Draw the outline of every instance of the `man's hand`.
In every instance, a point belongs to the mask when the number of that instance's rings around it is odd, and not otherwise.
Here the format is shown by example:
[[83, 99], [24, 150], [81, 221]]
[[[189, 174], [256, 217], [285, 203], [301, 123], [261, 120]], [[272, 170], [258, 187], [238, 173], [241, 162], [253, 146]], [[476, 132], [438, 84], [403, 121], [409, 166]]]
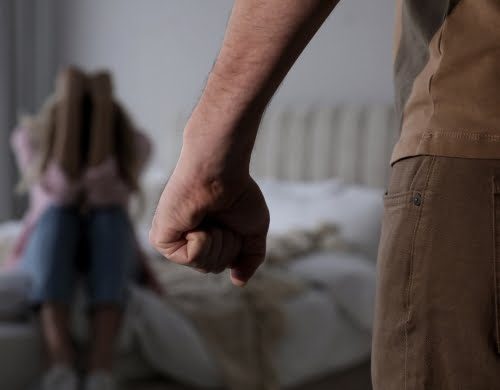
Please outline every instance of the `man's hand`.
[[269, 213], [259, 188], [249, 176], [249, 162], [259, 123], [267, 104], [299, 55], [335, 6], [339, 0], [236, 0], [231, 15], [222, 47], [199, 102], [185, 128], [183, 148], [176, 168], [163, 193], [154, 219], [150, 237], [152, 243], [163, 255], [174, 262], [191, 266], [207, 272], [218, 272], [230, 266], [233, 283], [244, 286], [264, 259], [266, 237], [269, 221]]
[[212, 158], [213, 165], [206, 159], [203, 167], [196, 167], [196, 156], [203, 155], [203, 149], [207, 147], [201, 141], [190, 145], [185, 143], [181, 158], [161, 197], [151, 230], [150, 239], [157, 249], [168, 259], [176, 263], [190, 266], [204, 272], [220, 273], [227, 268], [231, 268], [231, 277], [234, 284], [240, 286], [245, 285], [264, 259], [269, 219], [269, 213], [260, 189], [248, 174], [227, 174], [214, 169], [211, 174], [207, 170], [219, 165]]

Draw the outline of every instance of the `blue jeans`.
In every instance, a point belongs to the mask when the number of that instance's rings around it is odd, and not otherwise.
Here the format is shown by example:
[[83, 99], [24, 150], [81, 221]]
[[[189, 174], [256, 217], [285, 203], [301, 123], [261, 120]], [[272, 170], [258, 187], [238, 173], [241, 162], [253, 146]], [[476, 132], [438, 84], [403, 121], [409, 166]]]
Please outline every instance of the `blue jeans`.
[[96, 209], [82, 215], [77, 208], [53, 206], [49, 208], [40, 218], [30, 238], [20, 266], [32, 275], [31, 301], [36, 305], [46, 302], [55, 303], [70, 304], [79, 275], [85, 276], [87, 281], [89, 302], [91, 306], [109, 304], [122, 306], [126, 301], [127, 287], [133, 276], [137, 262], [137, 251], [133, 229], [126, 213], [121, 207], [111, 207]]

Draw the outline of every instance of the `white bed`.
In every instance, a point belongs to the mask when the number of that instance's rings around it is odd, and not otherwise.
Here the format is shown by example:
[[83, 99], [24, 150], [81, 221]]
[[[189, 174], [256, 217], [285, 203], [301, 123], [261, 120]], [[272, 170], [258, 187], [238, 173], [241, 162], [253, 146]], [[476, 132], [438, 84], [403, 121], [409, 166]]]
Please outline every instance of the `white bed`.
[[[253, 174], [260, 179], [270, 204], [272, 222], [271, 231], [280, 232], [292, 226], [297, 227], [315, 223], [325, 216], [342, 225], [345, 240], [358, 244], [356, 253], [330, 252], [312, 253], [294, 262], [291, 271], [312, 282], [312, 288], [285, 304], [286, 329], [272, 358], [282, 387], [291, 387], [368, 360], [370, 351], [370, 333], [375, 273], [375, 258], [383, 188], [387, 179], [389, 154], [395, 138], [392, 109], [385, 106], [346, 106], [311, 110], [284, 110], [267, 114], [260, 132], [252, 165]], [[189, 385], [220, 388], [222, 381], [217, 365], [194, 326], [175, 310], [144, 291], [136, 289], [129, 308], [120, 347], [121, 354], [117, 370], [127, 377], [146, 376], [155, 372], [161, 372]], [[22, 390], [40, 371], [40, 340], [36, 324], [24, 322], [12, 323], [0, 322], [0, 389]], [[161, 185], [168, 177], [162, 173], [175, 163], [181, 133], [180, 120], [171, 126], [174, 130], [153, 136], [156, 144], [168, 145], [171, 150], [157, 155], [145, 179], [147, 212], [139, 223], [143, 236]], [[333, 177], [342, 180], [309, 187], [293, 186], [295, 181], [323, 181]], [[0, 238], [15, 235], [17, 224], [0, 226]], [[301, 216], [289, 212], [300, 205]], [[307, 194], [300, 193], [300, 188], [306, 188]], [[157, 338], [140, 335], [163, 335]], [[145, 311], [146, 307], [158, 309]], [[325, 195], [329, 190], [334, 196]]]

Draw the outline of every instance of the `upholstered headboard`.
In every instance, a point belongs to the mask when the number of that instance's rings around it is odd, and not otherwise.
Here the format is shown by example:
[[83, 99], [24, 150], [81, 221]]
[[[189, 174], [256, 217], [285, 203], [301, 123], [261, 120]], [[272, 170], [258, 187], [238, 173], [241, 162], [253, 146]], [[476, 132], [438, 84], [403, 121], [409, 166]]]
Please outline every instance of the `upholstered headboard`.
[[[269, 110], [264, 117], [259, 133], [252, 159], [252, 172], [255, 177], [266, 177], [291, 180], [319, 180], [335, 177], [343, 178], [346, 182], [382, 188], [386, 185], [389, 169], [389, 157], [397, 136], [393, 108], [389, 105], [346, 105], [336, 107]], [[187, 115], [179, 115], [174, 119], [169, 131], [153, 136], [155, 144], [162, 145], [162, 151], [154, 156], [153, 167], [159, 167], [164, 172], [173, 169], [178, 156], [182, 138], [182, 128]]]

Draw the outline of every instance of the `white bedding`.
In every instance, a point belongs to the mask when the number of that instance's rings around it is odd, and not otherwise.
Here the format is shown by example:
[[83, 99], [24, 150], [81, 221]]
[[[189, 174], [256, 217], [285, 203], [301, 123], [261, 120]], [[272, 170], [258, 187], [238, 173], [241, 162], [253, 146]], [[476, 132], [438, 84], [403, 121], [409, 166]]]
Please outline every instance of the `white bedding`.
[[[285, 387], [299, 384], [320, 375], [329, 373], [367, 358], [370, 350], [370, 336], [375, 269], [373, 265], [362, 256], [343, 253], [313, 253], [296, 262], [292, 271], [314, 282], [314, 287], [297, 297], [287, 302], [283, 306], [286, 326], [285, 333], [279, 342], [273, 356], [273, 364], [277, 372], [281, 385]], [[134, 323], [143, 351], [147, 358], [158, 370], [177, 378], [183, 382], [204, 387], [221, 385], [221, 376], [198, 334], [190, 323], [171, 307], [165, 308], [163, 301], [137, 290], [135, 296], [136, 303], [132, 305]]]
[[[370, 344], [370, 336], [368, 332], [358, 328], [344, 314], [338, 305], [332, 304], [330, 295], [325, 290], [311, 290], [285, 305], [286, 309], [287, 328], [274, 357], [274, 363], [282, 386], [286, 387], [296, 385], [364, 360], [369, 356]], [[193, 326], [178, 313], [161, 302], [157, 302], [160, 311], [149, 311], [149, 315], [155, 318], [144, 316], [127, 319], [133, 322], [127, 325], [140, 346], [134, 352], [140, 352], [145, 362], [135, 360], [134, 364], [148, 364], [155, 370], [175, 378], [184, 383], [202, 387], [216, 387], [223, 383], [215, 361], [211, 357]], [[0, 324], [0, 361], [4, 363], [0, 367], [0, 388], [17, 389], [30, 383], [30, 379], [35, 378], [41, 367], [40, 357], [41, 347], [38, 328], [35, 324], [5, 324]], [[137, 369], [139, 377], [148, 373]], [[146, 307], [150, 309], [154, 306], [149, 302]], [[142, 304], [146, 302], [143, 298], [139, 300]], [[127, 377], [134, 376], [128, 371]]]
[[[359, 278], [367, 278], [374, 269], [365, 259], [342, 255], [335, 261], [335, 255], [322, 253], [296, 263], [296, 273], [309, 274], [309, 278], [317, 280], [316, 287], [283, 305], [287, 327], [274, 355], [274, 363], [282, 387], [295, 385], [361, 361], [369, 357], [370, 343], [370, 333], [359, 320], [346, 314], [346, 307], [363, 316], [370, 316], [371, 309], [364, 304], [365, 297], [371, 292], [371, 287], [359, 288]], [[205, 387], [220, 386], [222, 381], [216, 364], [193, 325], [173, 308], [150, 293], [141, 289], [134, 289], [126, 318], [120, 349], [123, 360], [133, 354], [140, 354], [153, 369], [173, 377], [184, 383]], [[36, 376], [40, 366], [40, 342], [36, 324], [0, 324], [0, 361], [25, 362], [21, 364], [0, 364], [0, 388], [18, 388], [19, 382]], [[353, 285], [362, 292], [349, 296], [349, 305], [346, 300], [336, 302], [332, 299], [334, 292], [323, 282], [332, 278], [340, 279], [338, 293], [344, 283], [345, 294]], [[314, 266], [308, 269], [307, 264], [326, 260], [330, 256], [334, 261], [322, 264], [320, 275], [314, 275]], [[348, 263], [356, 263], [361, 273], [344, 273], [344, 278], [338, 276], [340, 268], [349, 269]], [[362, 314], [358, 307], [365, 307], [368, 311]], [[144, 375], [144, 370], [137, 369], [137, 374]], [[135, 359], [135, 364], [145, 364]], [[127, 377], [133, 376], [128, 369]]]
[[382, 202], [383, 190], [359, 186], [345, 185], [341, 180], [333, 179], [316, 183], [302, 182], [285, 182], [266, 179], [268, 180], [257, 180], [266, 199], [271, 215], [270, 234], [282, 234], [287, 232], [291, 229], [313, 229], [322, 224], [336, 224], [339, 228], [341, 237], [348, 243], [364, 253], [372, 260], [376, 259], [383, 207]]
[[[271, 209], [271, 232], [276, 234], [287, 229], [313, 227], [322, 222], [333, 222], [339, 225], [344, 238], [360, 250], [359, 254], [336, 252], [312, 253], [294, 262], [291, 271], [310, 281], [314, 287], [283, 305], [287, 327], [272, 358], [282, 387], [292, 386], [363, 360], [369, 356], [375, 275], [375, 259], [381, 213], [381, 191], [355, 187], [346, 187], [339, 181], [332, 180], [314, 185], [261, 181], [262, 187]], [[132, 367], [136, 367], [137, 374], [143, 374], [152, 369], [169, 375], [185, 383], [207, 387], [221, 386], [221, 377], [216, 364], [193, 325], [172, 307], [145, 291], [135, 288], [126, 318], [120, 349], [121, 361], [127, 360], [129, 365], [124, 371], [131, 377]], [[40, 368], [38, 331], [35, 324], [14, 324], [0, 323], [0, 362], [9, 361], [13, 364], [0, 364], [0, 388], [19, 389], [20, 383], [11, 382], [16, 379], [26, 382], [27, 378], [32, 378]], [[0, 255], [16, 231], [16, 223], [0, 227]], [[152, 194], [156, 189], [149, 187], [147, 193]], [[143, 361], [135, 359], [139, 354], [143, 357]], [[160, 189], [163, 182], [154, 185]]]

